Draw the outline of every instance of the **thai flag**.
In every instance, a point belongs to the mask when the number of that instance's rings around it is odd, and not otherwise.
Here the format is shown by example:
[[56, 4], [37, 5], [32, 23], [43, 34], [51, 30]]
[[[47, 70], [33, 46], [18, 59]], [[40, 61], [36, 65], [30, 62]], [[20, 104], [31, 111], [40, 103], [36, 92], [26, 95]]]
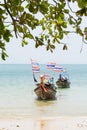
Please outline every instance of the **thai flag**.
[[57, 72], [63, 72], [63, 67], [59, 66], [55, 66], [53, 70]]
[[31, 64], [34, 65], [40, 66], [39, 65], [39, 63], [37, 61], [33, 60], [31, 60]]
[[39, 73], [40, 71], [40, 69], [32, 69], [33, 73]]
[[48, 80], [50, 79], [50, 75], [48, 74], [44, 74], [44, 78]]
[[40, 72], [40, 68], [39, 63], [33, 60], [31, 60], [32, 68], [33, 73], [39, 73]]
[[54, 68], [56, 64], [55, 62], [49, 62], [47, 65], [47, 69], [54, 69]]

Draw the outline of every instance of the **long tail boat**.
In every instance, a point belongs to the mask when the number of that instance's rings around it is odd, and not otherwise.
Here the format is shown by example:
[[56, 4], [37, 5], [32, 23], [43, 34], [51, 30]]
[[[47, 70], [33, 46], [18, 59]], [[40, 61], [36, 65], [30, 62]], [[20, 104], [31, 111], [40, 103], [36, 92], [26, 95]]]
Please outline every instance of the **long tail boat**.
[[39, 83], [35, 85], [37, 86], [34, 90], [34, 91], [39, 99], [45, 100], [50, 99], [56, 99], [56, 92], [57, 94], [56, 88], [54, 84], [44, 84], [43, 88], [42, 86], [41, 88], [41, 84]]
[[[44, 83], [44, 81], [46, 78], [46, 76], [49, 80], [49, 75], [40, 75], [40, 79], [41, 81], [40, 82], [42, 83], [38, 83], [38, 82], [35, 76], [35, 73], [39, 73], [40, 72], [40, 68], [38, 63], [36, 61], [32, 60], [31, 59], [32, 67], [33, 77], [36, 87], [34, 90], [34, 91], [38, 98], [43, 100], [50, 99], [55, 99], [56, 97], [56, 93], [57, 93], [55, 85], [51, 82], [51, 83], [48, 82]], [[52, 81], [52, 78], [51, 79]]]
[[59, 78], [56, 82], [56, 84], [58, 87], [59, 88], [69, 88], [71, 83], [70, 84], [69, 78], [65, 77], [62, 77], [61, 73], [59, 76]]
[[67, 80], [65, 80], [61, 81], [63, 80], [60, 80], [56, 81], [56, 86], [57, 84], [58, 88], [69, 88], [70, 86], [70, 82]]

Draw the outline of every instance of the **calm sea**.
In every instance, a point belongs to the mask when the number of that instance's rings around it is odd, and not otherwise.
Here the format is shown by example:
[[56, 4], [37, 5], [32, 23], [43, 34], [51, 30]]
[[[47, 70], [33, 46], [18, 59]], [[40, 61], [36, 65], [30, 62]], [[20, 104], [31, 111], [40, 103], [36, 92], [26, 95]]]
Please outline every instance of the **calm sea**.
[[[87, 65], [62, 65], [67, 68], [71, 84], [70, 88], [64, 89], [57, 89], [57, 99], [52, 101], [47, 101], [37, 100], [37, 97], [34, 92], [35, 85], [33, 79], [31, 67], [31, 65], [26, 65], [22, 64], [16, 65], [2, 64], [4, 65], [0, 65], [0, 118], [3, 117], [7, 117], [16, 118], [14, 117], [20, 118], [29, 117], [56, 116], [87, 116]], [[58, 78], [58, 73], [53, 73], [52, 71], [46, 70], [46, 65], [40, 65], [41, 71], [41, 73], [43, 73], [47, 71], [55, 77], [55, 82]], [[39, 74], [36, 74], [36, 77], [39, 81]]]

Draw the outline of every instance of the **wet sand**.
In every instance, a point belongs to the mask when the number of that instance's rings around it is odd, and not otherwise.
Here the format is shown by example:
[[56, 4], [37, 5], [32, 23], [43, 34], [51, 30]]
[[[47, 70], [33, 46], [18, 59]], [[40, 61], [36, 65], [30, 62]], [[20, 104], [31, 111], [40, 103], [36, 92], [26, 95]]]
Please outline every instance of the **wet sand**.
[[51, 117], [53, 118], [49, 117], [44, 117], [42, 118], [34, 118], [18, 119], [4, 119], [6, 118], [0, 119], [0, 130], [87, 130], [87, 117]]

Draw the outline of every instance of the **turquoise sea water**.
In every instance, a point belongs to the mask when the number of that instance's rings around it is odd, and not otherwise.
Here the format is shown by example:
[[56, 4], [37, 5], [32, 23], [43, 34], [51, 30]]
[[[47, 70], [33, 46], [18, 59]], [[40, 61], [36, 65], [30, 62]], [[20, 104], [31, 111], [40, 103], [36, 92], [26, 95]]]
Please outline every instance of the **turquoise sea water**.
[[[37, 100], [37, 97], [34, 92], [35, 85], [33, 81], [31, 66], [32, 65], [24, 65], [21, 64], [17, 65], [0, 65], [0, 118], [3, 117], [9, 117], [16, 118], [14, 117], [20, 118], [29, 117], [56, 116], [87, 116], [87, 65], [62, 65], [67, 68], [69, 75], [69, 77], [71, 84], [70, 88], [64, 89], [57, 89], [57, 99], [52, 101], [43, 101]], [[55, 82], [58, 78], [58, 73], [53, 73], [53, 72], [46, 69], [46, 65], [40, 65], [41, 69], [41, 73], [43, 73], [47, 71], [51, 74], [54, 74], [55, 78]], [[38, 80], [39, 75], [37, 73], [36, 77]]]

